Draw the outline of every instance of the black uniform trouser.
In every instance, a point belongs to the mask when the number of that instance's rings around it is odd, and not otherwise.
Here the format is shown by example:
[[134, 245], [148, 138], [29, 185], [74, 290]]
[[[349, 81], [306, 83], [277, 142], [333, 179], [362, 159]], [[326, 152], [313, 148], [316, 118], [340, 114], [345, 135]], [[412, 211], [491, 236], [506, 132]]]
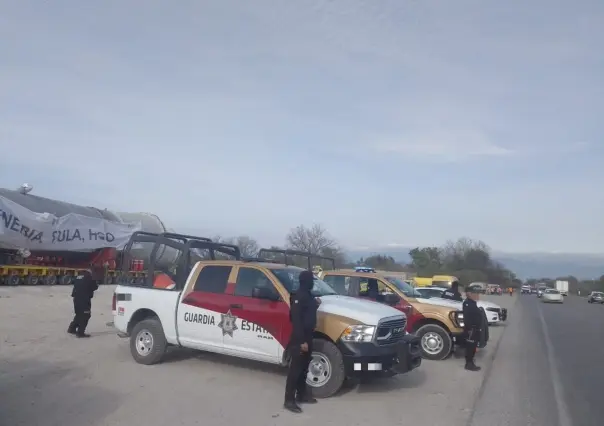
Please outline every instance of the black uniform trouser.
[[306, 380], [312, 352], [312, 342], [308, 342], [308, 352], [301, 352], [299, 345], [295, 345], [290, 348], [291, 354], [291, 361], [286, 381], [285, 401], [293, 401], [296, 397], [301, 398], [305, 397], [306, 391]]
[[74, 317], [72, 321], [69, 326], [69, 331], [79, 334], [84, 334], [89, 321], [91, 317], [91, 300], [79, 300], [75, 298], [73, 299], [74, 309]]
[[470, 330], [466, 331], [465, 352], [465, 357], [466, 363], [473, 363], [477, 348], [479, 337], [479, 330], [475, 329]]

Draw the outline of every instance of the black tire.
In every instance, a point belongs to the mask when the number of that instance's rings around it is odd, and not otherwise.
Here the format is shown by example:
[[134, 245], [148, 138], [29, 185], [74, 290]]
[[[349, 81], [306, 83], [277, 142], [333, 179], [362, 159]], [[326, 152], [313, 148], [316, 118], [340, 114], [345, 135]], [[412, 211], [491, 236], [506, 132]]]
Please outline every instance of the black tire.
[[[130, 337], [130, 348], [132, 356], [137, 363], [145, 365], [153, 365], [161, 362], [168, 346], [162, 325], [158, 318], [151, 318], [138, 322], [133, 328]], [[147, 337], [151, 336], [152, 340], [148, 353], [144, 354], [142, 350], [140, 353], [138, 347], [140, 340], [145, 337], [138, 334], [144, 334], [148, 333]]]
[[57, 276], [55, 275], [46, 275], [44, 278], [44, 285], [51, 286], [56, 285], [57, 283]]
[[312, 394], [316, 398], [327, 398], [338, 392], [342, 387], [346, 379], [346, 375], [343, 357], [339, 349], [330, 341], [323, 339], [313, 339], [313, 355], [319, 357], [326, 358], [330, 365], [331, 375], [327, 382], [321, 386], [317, 386], [311, 381], [310, 372], [307, 378], [307, 384]]
[[61, 276], [59, 280], [60, 285], [66, 285], [64, 286], [71, 285], [73, 281], [73, 277], [70, 275], [63, 275], [65, 276]]
[[[448, 331], [441, 326], [436, 324], [427, 324], [420, 327], [415, 333], [416, 336], [420, 338], [420, 346], [422, 357], [423, 358], [431, 360], [445, 360], [451, 352], [453, 348], [453, 341]], [[442, 343], [437, 351], [431, 351], [427, 349], [428, 342], [425, 342], [424, 339], [429, 339], [431, 335], [439, 336]]]
[[7, 282], [9, 286], [19, 286], [21, 283], [21, 277], [20, 277], [17, 275], [12, 275], [8, 278]]
[[36, 275], [29, 275], [26, 277], [26, 281], [27, 285], [35, 286], [40, 284], [40, 277]]

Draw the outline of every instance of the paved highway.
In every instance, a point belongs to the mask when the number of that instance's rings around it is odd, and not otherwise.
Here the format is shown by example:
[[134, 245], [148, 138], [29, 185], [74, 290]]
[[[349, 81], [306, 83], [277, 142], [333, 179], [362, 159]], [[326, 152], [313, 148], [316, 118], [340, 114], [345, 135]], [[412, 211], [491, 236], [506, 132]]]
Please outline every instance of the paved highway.
[[562, 305], [543, 304], [536, 296], [519, 296], [515, 309], [516, 315], [510, 320], [503, 335], [494, 361], [487, 375], [470, 421], [470, 425], [521, 425], [595, 426], [603, 424], [604, 420], [604, 327], [604, 305], [589, 305], [585, 299], [569, 296]]

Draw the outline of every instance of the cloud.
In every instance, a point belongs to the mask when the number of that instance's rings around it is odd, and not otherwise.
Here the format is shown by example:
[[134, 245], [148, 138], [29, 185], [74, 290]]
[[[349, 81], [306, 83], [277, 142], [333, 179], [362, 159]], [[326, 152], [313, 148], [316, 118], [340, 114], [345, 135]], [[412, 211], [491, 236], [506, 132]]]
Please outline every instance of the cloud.
[[[0, 17], [0, 38], [13, 41], [0, 45], [0, 179], [4, 186], [14, 187], [26, 179], [45, 195], [128, 210], [147, 210], [159, 214], [169, 225], [223, 234], [246, 233], [274, 241], [298, 223], [321, 222], [346, 245], [372, 246], [386, 241], [437, 242], [463, 233], [486, 236], [493, 247], [535, 246], [595, 246], [593, 219], [603, 206], [591, 200], [591, 209], [558, 209], [540, 224], [536, 213], [555, 198], [579, 201], [573, 188], [581, 187], [585, 196], [593, 197], [603, 178], [601, 170], [604, 96], [602, 53], [598, 42], [602, 37], [602, 3], [586, 0], [579, 6], [550, 1], [518, 2], [359, 0], [262, 0], [246, 2], [182, 0], [176, 5], [166, 1], [38, 2], [24, 0], [5, 6]], [[362, 202], [361, 192], [388, 203], [388, 209]], [[550, 236], [576, 222], [575, 236], [567, 231], [558, 243]], [[520, 205], [531, 214], [510, 214], [512, 205]], [[514, 237], [514, 227], [522, 230], [523, 237]]]
[[405, 158], [414, 158], [418, 159], [427, 158], [452, 162], [467, 159], [474, 157], [511, 155], [512, 151], [496, 145], [488, 141], [485, 135], [475, 134], [471, 132], [454, 132], [450, 128], [449, 131], [433, 131], [427, 130], [425, 134], [415, 135], [395, 141], [379, 141], [373, 146], [377, 151], [387, 155], [398, 154]]

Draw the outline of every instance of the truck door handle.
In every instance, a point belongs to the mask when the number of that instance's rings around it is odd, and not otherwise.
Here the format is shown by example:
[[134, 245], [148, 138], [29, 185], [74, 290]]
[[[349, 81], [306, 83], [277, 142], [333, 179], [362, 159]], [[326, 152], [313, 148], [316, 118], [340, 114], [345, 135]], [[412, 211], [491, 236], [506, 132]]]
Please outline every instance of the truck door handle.
[[242, 304], [230, 304], [230, 306], [229, 304], [230, 308], [236, 308], [241, 309], [243, 308]]

